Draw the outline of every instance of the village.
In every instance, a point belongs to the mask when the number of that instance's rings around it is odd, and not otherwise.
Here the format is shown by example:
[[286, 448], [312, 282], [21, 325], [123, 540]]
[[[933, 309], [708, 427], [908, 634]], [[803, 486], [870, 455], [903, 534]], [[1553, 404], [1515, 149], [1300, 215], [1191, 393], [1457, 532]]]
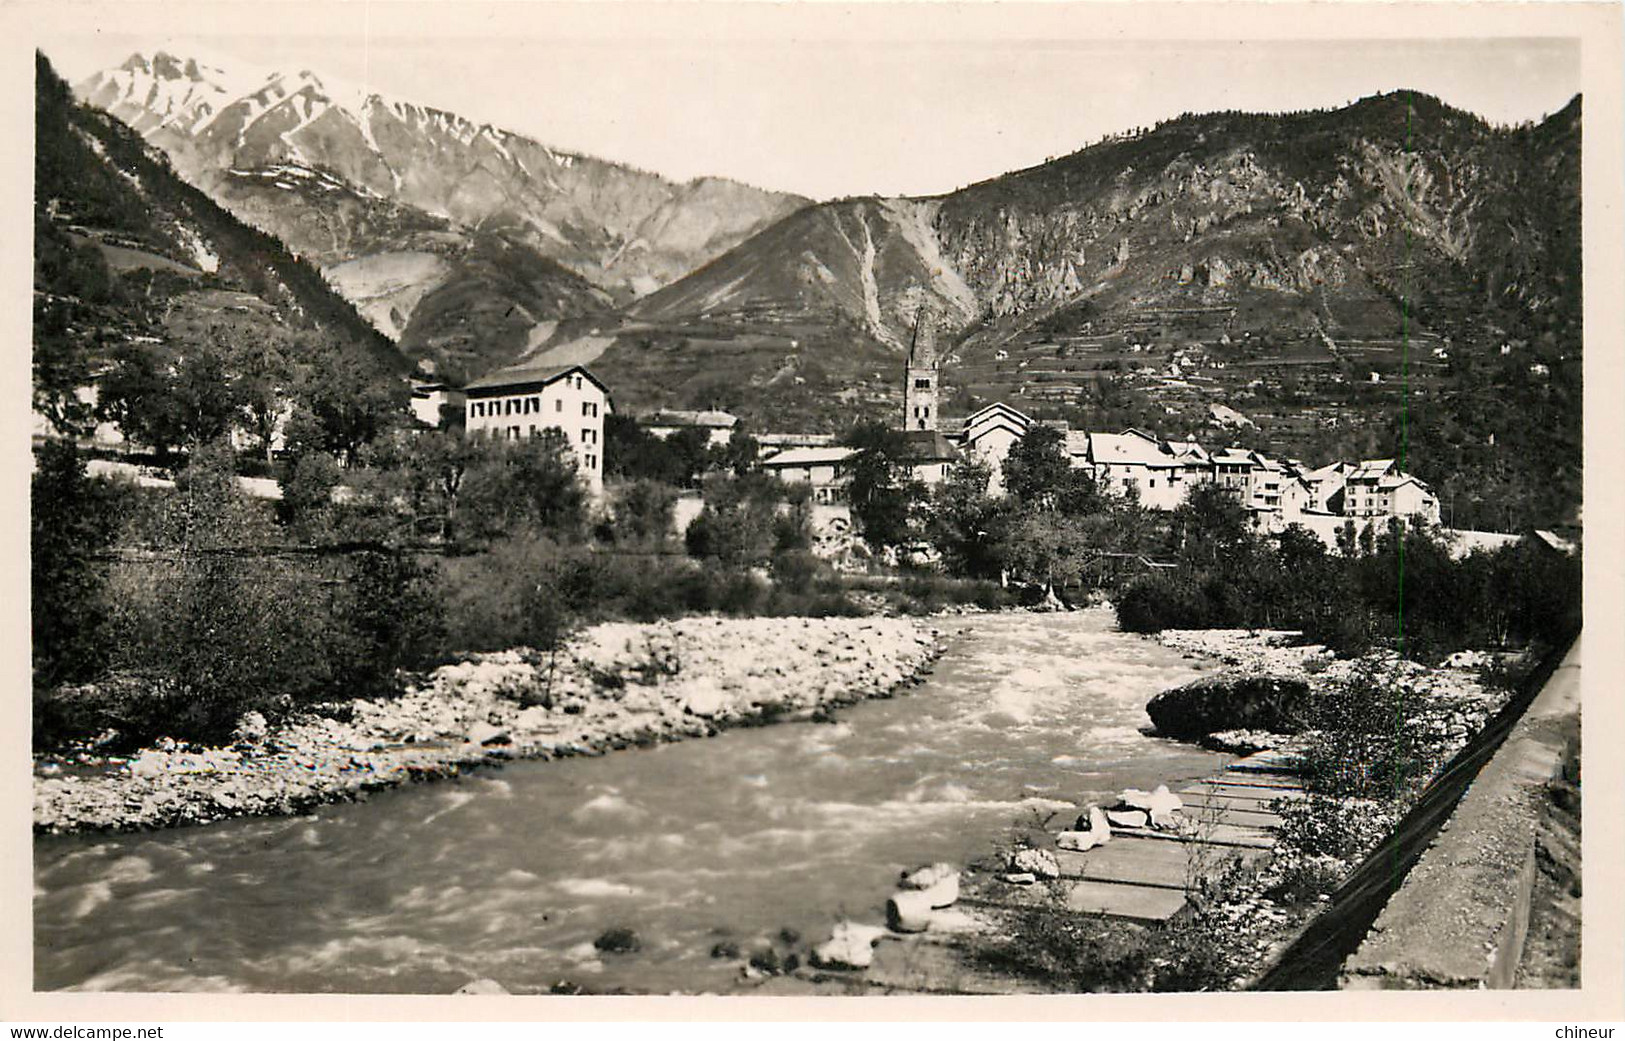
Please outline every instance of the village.
[[[1245, 447], [1208, 448], [1195, 439], [1177, 440], [1139, 429], [1106, 432], [1072, 429], [1066, 421], [1036, 420], [1004, 402], [993, 402], [962, 418], [943, 415], [943, 365], [931, 317], [922, 311], [904, 365], [901, 421], [896, 424], [906, 446], [908, 475], [929, 489], [943, 483], [960, 460], [976, 460], [989, 467], [988, 495], [1003, 493], [1002, 468], [1011, 447], [1037, 425], [1058, 430], [1071, 466], [1092, 476], [1102, 490], [1156, 512], [1176, 510], [1194, 488], [1210, 485], [1225, 489], [1245, 510], [1255, 532], [1276, 535], [1290, 525], [1301, 525], [1335, 550], [1339, 531], [1351, 524], [1358, 531], [1385, 529], [1390, 520], [1412, 518], [1437, 527], [1441, 522], [1440, 502], [1431, 489], [1392, 458], [1329, 461], [1317, 465], [1296, 459], [1278, 459]], [[421, 422], [439, 424], [444, 408], [461, 409], [467, 432], [511, 440], [536, 436], [550, 426], [563, 432], [575, 453], [580, 474], [595, 496], [603, 496], [605, 419], [613, 410], [612, 390], [583, 365], [552, 367], [521, 364], [488, 374], [459, 389], [424, 378], [414, 384], [412, 408]], [[846, 503], [851, 463], [860, 450], [827, 433], [753, 433], [759, 469], [787, 484], [806, 484], [817, 507], [816, 524], [825, 531], [848, 531], [853, 524]], [[662, 409], [638, 418], [643, 430], [663, 440], [683, 431], [695, 431], [709, 448], [727, 447], [741, 428], [740, 418], [724, 410]], [[1522, 536], [1513, 533], [1450, 531], [1455, 553], [1507, 545]], [[700, 508], [692, 494], [678, 504], [679, 528]]]

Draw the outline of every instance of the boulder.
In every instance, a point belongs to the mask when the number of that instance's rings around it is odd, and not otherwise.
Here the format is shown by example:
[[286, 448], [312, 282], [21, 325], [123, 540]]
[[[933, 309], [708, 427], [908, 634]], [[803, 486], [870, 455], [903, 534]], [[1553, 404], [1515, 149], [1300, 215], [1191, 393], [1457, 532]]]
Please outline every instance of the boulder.
[[170, 772], [170, 757], [160, 751], [148, 750], [129, 762], [128, 767], [131, 773], [138, 777], [155, 778]]
[[489, 978], [481, 978], [470, 982], [457, 989], [453, 994], [457, 995], [507, 995], [511, 993], [499, 983]]
[[505, 728], [493, 725], [487, 722], [477, 722], [469, 728], [465, 737], [468, 743], [484, 746], [503, 745], [510, 744], [512, 739], [509, 731]]
[[886, 906], [886, 916], [888, 928], [895, 932], [908, 933], [924, 932], [929, 928], [932, 910], [927, 890], [898, 890], [888, 900]]
[[1170, 792], [1166, 785], [1159, 785], [1155, 790], [1148, 792], [1136, 789], [1125, 790], [1120, 796], [1123, 806], [1146, 811], [1151, 826], [1157, 828], [1168, 828], [1174, 825], [1174, 815], [1182, 809], [1183, 803], [1179, 796]]
[[1056, 847], [1065, 850], [1082, 852], [1104, 844], [1110, 840], [1111, 834], [1110, 824], [1104, 812], [1097, 806], [1090, 806], [1086, 814], [1079, 816], [1077, 826], [1087, 825], [1079, 830], [1059, 833], [1056, 837]]
[[899, 883], [901, 889], [929, 889], [950, 876], [957, 882], [960, 872], [950, 864], [941, 862], [904, 872]]
[[887, 933], [882, 927], [859, 925], [846, 920], [834, 926], [831, 938], [811, 951], [811, 962], [815, 967], [840, 969], [867, 969], [873, 962], [873, 944]]
[[1077, 852], [1085, 852], [1105, 843], [1109, 838], [1109, 832], [1104, 835], [1090, 831], [1071, 831], [1058, 833], [1054, 838], [1058, 849]]
[[264, 716], [259, 712], [250, 710], [242, 715], [238, 722], [233, 735], [234, 742], [240, 744], [257, 744], [261, 742], [268, 736], [269, 726]]
[[733, 700], [729, 694], [710, 682], [695, 683], [683, 697], [681, 703], [682, 709], [689, 714], [704, 718], [712, 718], [725, 712], [730, 706]]
[[1031, 849], [1021, 849], [1012, 856], [1009, 866], [1010, 872], [1031, 874], [1040, 879], [1051, 879], [1058, 878], [1060, 874], [1059, 864], [1053, 854], [1045, 850]]
[[1196, 740], [1215, 732], [1231, 730], [1261, 730], [1284, 734], [1297, 734], [1305, 728], [1310, 693], [1307, 680], [1293, 676], [1246, 674], [1230, 672], [1201, 678], [1183, 686], [1156, 695], [1147, 705], [1146, 710], [1159, 734], [1185, 740]]
[[1008, 884], [1023, 886], [1036, 884], [1037, 878], [1032, 872], [1007, 872], [997, 876], [999, 880]]
[[641, 939], [634, 930], [624, 927], [616, 927], [605, 931], [594, 941], [593, 946], [599, 951], [610, 953], [631, 953], [641, 949]]
[[1149, 816], [1146, 811], [1135, 809], [1127, 810], [1109, 810], [1105, 812], [1108, 821], [1111, 825], [1119, 827], [1144, 828], [1149, 825]]

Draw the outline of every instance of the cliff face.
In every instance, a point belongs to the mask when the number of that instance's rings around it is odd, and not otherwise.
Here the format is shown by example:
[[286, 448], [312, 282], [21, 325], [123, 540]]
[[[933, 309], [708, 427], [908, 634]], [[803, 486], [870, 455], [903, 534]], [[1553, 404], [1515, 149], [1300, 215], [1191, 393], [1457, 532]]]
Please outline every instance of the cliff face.
[[[1230, 114], [1184, 117], [1139, 137], [1102, 143], [1067, 158], [966, 189], [946, 198], [937, 225], [944, 251], [996, 316], [1025, 312], [1084, 295], [1211, 304], [1236, 300], [1250, 288], [1302, 297], [1324, 296], [1326, 305], [1372, 290], [1392, 296], [1426, 281], [1434, 293], [1478, 293], [1480, 305], [1508, 304], [1534, 310], [1552, 306], [1563, 291], [1562, 278], [1527, 277], [1536, 272], [1552, 272], [1550, 226], [1578, 213], [1577, 151], [1578, 101], [1538, 128], [1500, 131], [1422, 95], [1393, 93], [1332, 112], [1275, 117]], [[1344, 317], [1322, 311], [1321, 320], [1332, 327]], [[1520, 258], [1509, 256], [1509, 240], [1519, 245]]]

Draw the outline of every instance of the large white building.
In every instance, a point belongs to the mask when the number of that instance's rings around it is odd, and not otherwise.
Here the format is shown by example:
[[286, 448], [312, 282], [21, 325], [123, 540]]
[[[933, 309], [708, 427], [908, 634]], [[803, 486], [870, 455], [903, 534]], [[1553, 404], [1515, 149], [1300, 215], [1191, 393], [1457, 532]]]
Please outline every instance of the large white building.
[[981, 409], [965, 418], [957, 439], [966, 452], [979, 459], [990, 467], [989, 494], [1000, 495], [1004, 491], [1002, 468], [1012, 445], [1029, 430], [1033, 421], [1023, 413], [998, 401]]
[[539, 366], [531, 364], [508, 367], [471, 381], [466, 387], [465, 418], [467, 432], [508, 440], [536, 437], [549, 428], [560, 431], [577, 456], [580, 475], [595, 496], [603, 491], [603, 435], [605, 420], [613, 406], [607, 387], [583, 366]]

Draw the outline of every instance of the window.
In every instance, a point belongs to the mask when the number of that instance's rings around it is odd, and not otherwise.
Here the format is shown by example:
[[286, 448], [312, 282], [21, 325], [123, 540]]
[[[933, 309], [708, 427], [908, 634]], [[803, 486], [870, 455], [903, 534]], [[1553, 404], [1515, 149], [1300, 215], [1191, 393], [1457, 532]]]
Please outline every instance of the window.
[[559, 399], [555, 399], [555, 413], [562, 412], [562, 408], [563, 404], [562, 398], [557, 398]]
[[929, 378], [916, 378], [914, 382], [914, 387], [917, 389], [929, 389], [931, 385], [931, 382]]
[[590, 443], [591, 429], [582, 429], [580, 437], [581, 443], [586, 444]]
[[585, 417], [591, 415], [591, 402], [582, 402], [582, 415]]

